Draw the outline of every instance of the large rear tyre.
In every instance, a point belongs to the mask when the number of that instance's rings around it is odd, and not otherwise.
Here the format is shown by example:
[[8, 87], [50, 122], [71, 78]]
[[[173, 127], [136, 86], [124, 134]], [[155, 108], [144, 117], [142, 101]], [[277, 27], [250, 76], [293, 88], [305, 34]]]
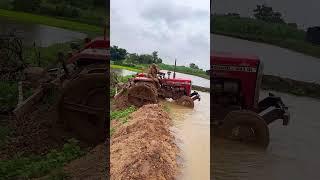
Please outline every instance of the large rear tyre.
[[137, 107], [140, 107], [147, 104], [154, 104], [158, 102], [158, 95], [157, 90], [155, 86], [153, 83], [145, 82], [139, 82], [135, 84], [128, 90], [128, 102], [133, 105]]
[[269, 130], [267, 125], [263, 119], [257, 114], [253, 112], [249, 111], [231, 111], [225, 118], [221, 127], [221, 133], [224, 137], [228, 139], [235, 140], [243, 142], [260, 147], [265, 148], [269, 145]]
[[106, 137], [107, 119], [106, 120], [107, 106], [108, 103], [107, 98], [107, 90], [106, 90], [108, 82], [107, 77], [102, 73], [94, 73], [90, 74], [82, 74], [77, 77], [66, 84], [62, 91], [62, 94], [59, 103], [59, 118], [64, 124], [66, 128], [72, 131], [76, 134], [78, 138], [87, 142], [91, 144], [97, 144], [104, 141]]

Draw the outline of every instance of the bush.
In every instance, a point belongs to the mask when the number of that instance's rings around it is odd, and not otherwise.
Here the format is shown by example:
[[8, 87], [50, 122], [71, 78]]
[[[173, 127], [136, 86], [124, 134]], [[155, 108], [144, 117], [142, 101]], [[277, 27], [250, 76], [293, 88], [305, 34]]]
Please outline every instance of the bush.
[[18, 102], [18, 86], [17, 82], [11, 81], [0, 81], [0, 112], [7, 112], [13, 110], [16, 106]]

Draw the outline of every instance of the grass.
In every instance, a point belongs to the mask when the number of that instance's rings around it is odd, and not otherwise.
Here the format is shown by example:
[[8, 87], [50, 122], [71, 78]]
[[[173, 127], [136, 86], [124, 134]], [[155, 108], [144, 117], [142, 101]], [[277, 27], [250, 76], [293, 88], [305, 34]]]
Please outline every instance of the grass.
[[122, 120], [126, 118], [132, 113], [137, 110], [136, 109], [134, 106], [131, 106], [127, 108], [122, 110], [111, 111], [110, 115], [110, 119], [113, 120], [118, 119], [116, 120], [121, 120], [122, 118]]
[[[77, 158], [81, 157], [85, 153], [79, 148], [77, 140], [72, 139], [67, 142], [60, 151], [56, 150], [53, 150], [49, 153], [45, 155], [40, 156], [18, 157], [8, 160], [4, 160], [0, 161], [0, 177], [7, 179], [28, 179], [42, 177], [55, 170], [60, 169], [67, 163]], [[59, 176], [51, 176], [52, 178], [61, 176], [62, 174], [58, 172]]]
[[142, 72], [142, 69], [139, 69], [134, 67], [130, 67], [126, 66], [118, 65], [111, 64], [110, 67], [114, 69], [123, 69], [135, 72]]
[[[210, 79], [209, 75], [205, 71], [198, 69], [194, 69], [189, 67], [181, 66], [176, 66], [176, 72], [187, 74], [188, 74], [200, 77], [207, 79]], [[159, 65], [160, 69], [173, 71], [174, 69], [174, 65], [160, 64]]]
[[[81, 44], [80, 40], [71, 42], [64, 43], [60, 43], [54, 44], [50, 46], [46, 47], [40, 47], [38, 48], [40, 52], [40, 63], [41, 67], [52, 68], [56, 67], [59, 62], [57, 60], [57, 56], [59, 52], [63, 52], [66, 56], [67, 54], [67, 52], [72, 50], [70, 46], [71, 43], [77, 43]], [[26, 62], [32, 65], [38, 66], [38, 62], [34, 48], [30, 47], [26, 47], [28, 48], [25, 48], [24, 55], [26, 59]]]
[[0, 126], [0, 147], [4, 147], [2, 146], [6, 143], [8, 136], [9, 138], [10, 132], [11, 132], [9, 128], [5, 126]]
[[[131, 106], [125, 109], [121, 110], [119, 110], [111, 111], [110, 114], [110, 118], [111, 122], [112, 120], [121, 121], [122, 123], [123, 124], [128, 122], [129, 115], [133, 113], [133, 112], [137, 110], [134, 106]], [[110, 135], [111, 137], [113, 133], [114, 133], [116, 129], [113, 127], [111, 127], [110, 130]]]
[[18, 83], [13, 81], [0, 81], [0, 112], [7, 112], [13, 110], [16, 106], [18, 102]]
[[312, 43], [305, 41], [306, 32], [305, 31], [291, 26], [287, 24], [279, 24], [269, 23], [251, 18], [237, 17], [229, 16], [215, 15], [213, 20], [211, 24], [211, 30], [214, 34], [218, 34], [252, 41], [265, 43], [274, 45], [312, 56], [316, 57], [320, 57], [320, 46], [313, 45]]
[[57, 27], [71, 30], [86, 33], [90, 35], [95, 35], [104, 33], [103, 32], [103, 28], [95, 25], [91, 25], [83, 23], [67, 20], [54, 18], [54, 17], [45, 16], [41, 15], [37, 15], [29, 13], [15, 11], [0, 9], [0, 17], [10, 20], [29, 23], [40, 24]]
[[[201, 77], [206, 79], [210, 79], [209, 75], [204, 71], [199, 69], [193, 69], [188, 67], [182, 66], [176, 66], [176, 72], [193, 75], [196, 76]], [[131, 67], [123, 65], [115, 65], [113, 64], [109, 67], [116, 69], [124, 69], [129, 70], [135, 72], [142, 72], [146, 69], [148, 68], [149, 64], [138, 64], [133, 66], [135, 67]], [[174, 65], [169, 65], [165, 64], [161, 63], [163, 64], [158, 64], [159, 68], [163, 70], [168, 70], [173, 71], [174, 69]]]

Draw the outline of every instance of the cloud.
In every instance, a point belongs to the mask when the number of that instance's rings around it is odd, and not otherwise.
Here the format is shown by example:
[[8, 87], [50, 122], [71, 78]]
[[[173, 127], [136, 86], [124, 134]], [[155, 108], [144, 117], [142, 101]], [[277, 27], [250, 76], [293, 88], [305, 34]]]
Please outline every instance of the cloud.
[[174, 1], [170, 0], [133, 0], [129, 1], [121, 0], [111, 1], [111, 44], [119, 46], [126, 49], [130, 52], [141, 53], [150, 53], [153, 51], [158, 51], [161, 58], [167, 63], [173, 64], [176, 57], [178, 65], [187, 65], [192, 62], [196, 62], [202, 68], [209, 69], [209, 55], [210, 49], [209, 45], [210, 33], [209, 27], [210, 15], [210, 2], [206, 0], [193, 1], [193, 0]]

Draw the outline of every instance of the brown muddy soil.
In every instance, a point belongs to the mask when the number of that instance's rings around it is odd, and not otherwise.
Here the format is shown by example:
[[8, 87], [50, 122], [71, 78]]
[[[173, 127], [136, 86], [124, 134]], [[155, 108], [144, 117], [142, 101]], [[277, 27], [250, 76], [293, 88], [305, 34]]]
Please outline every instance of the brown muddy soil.
[[171, 125], [171, 120], [168, 114], [164, 111], [162, 106], [157, 104], [150, 104], [142, 107], [131, 115], [128, 122], [117, 127], [111, 138], [110, 157], [110, 178], [114, 180], [133, 179], [141, 180], [166, 179], [168, 180], [175, 179], [179, 172], [179, 166], [176, 160], [179, 152], [179, 150], [174, 141], [174, 137], [171, 133], [169, 129]]
[[71, 162], [64, 167], [64, 171], [72, 178], [70, 179], [83, 179], [98, 180], [107, 179], [108, 177], [109, 161], [108, 156], [109, 156], [107, 143], [103, 143], [103, 144], [98, 145], [84, 156]]
[[[2, 147], [0, 151], [0, 159], [9, 159], [18, 154], [23, 155], [28, 155], [32, 154], [41, 155], [45, 154], [49, 152], [53, 149], [60, 149], [70, 138], [74, 137], [74, 135], [66, 131], [62, 125], [56, 123], [57, 119], [57, 113], [56, 106], [52, 106], [43, 104], [35, 108], [35, 110], [27, 117], [18, 120], [14, 118], [10, 119], [9, 126], [13, 131], [5, 147]], [[88, 145], [80, 141], [80, 147], [88, 147]]]

